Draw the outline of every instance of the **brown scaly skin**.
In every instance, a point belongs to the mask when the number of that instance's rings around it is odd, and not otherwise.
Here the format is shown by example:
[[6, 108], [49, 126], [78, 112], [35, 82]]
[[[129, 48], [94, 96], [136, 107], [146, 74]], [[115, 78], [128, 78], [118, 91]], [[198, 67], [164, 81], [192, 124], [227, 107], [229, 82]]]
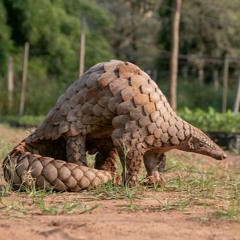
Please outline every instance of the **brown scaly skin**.
[[[115, 171], [116, 150], [120, 158], [123, 168], [124, 182], [131, 186], [138, 183], [138, 174], [143, 156], [148, 176], [158, 181], [160, 164], [166, 152], [172, 149], [194, 152], [210, 156], [217, 159], [225, 159], [226, 155], [219, 146], [209, 139], [206, 135], [177, 116], [156, 84], [147, 74], [131, 63], [114, 60], [106, 63], [100, 63], [92, 67], [67, 89], [65, 93], [59, 98], [56, 104], [48, 114], [42, 124], [30, 135], [25, 139], [5, 158], [3, 166], [5, 179], [18, 186], [23, 183], [27, 171], [36, 183], [38, 188], [53, 187], [59, 190], [65, 190], [74, 191], [98, 185], [111, 179], [111, 174], [103, 169]], [[104, 170], [91, 169], [87, 168], [86, 151], [93, 152], [98, 152], [96, 156], [96, 167]], [[16, 170], [9, 170], [13, 164]], [[106, 140], [106, 145], [101, 143]]]

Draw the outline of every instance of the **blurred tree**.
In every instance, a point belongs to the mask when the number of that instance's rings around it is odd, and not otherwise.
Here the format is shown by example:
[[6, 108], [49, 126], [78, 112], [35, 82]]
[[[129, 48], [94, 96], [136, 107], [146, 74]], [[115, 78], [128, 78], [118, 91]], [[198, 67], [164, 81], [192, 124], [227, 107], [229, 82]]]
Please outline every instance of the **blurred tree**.
[[5, 76], [7, 71], [7, 59], [8, 51], [10, 50], [11, 44], [10, 33], [10, 29], [7, 24], [6, 12], [3, 4], [3, 0], [0, 0], [0, 40], [0, 76]]
[[97, 62], [101, 57], [106, 58], [112, 57], [110, 46], [105, 39], [101, 36], [102, 32], [100, 30], [108, 27], [110, 21], [104, 13], [104, 11], [93, 2], [95, 1], [72, 1], [56, 0], [52, 1], [46, 0], [38, 1], [24, 0], [26, 1], [16, 0], [6, 0], [4, 1], [8, 14], [8, 23], [12, 30], [12, 38], [16, 46], [22, 46], [25, 41], [29, 41], [31, 45], [31, 57], [37, 56], [42, 58], [49, 63], [48, 68], [49, 73], [65, 78], [71, 71], [76, 76], [78, 64], [80, 29], [80, 18], [82, 14], [86, 15], [88, 23], [89, 19], [89, 30], [87, 33], [87, 47], [91, 45], [91, 49], [87, 48], [90, 52], [92, 51], [97, 52], [98, 49], [93, 49], [95, 40], [95, 34], [99, 41], [98, 45], [101, 47], [101, 52], [100, 56], [96, 58], [92, 55], [90, 59], [86, 53], [87, 59], [87, 67]]
[[177, 91], [178, 71], [178, 65], [179, 45], [179, 30], [181, 10], [182, 0], [176, 0], [175, 3], [175, 9], [172, 16], [171, 40], [171, 53], [170, 68], [169, 89], [169, 102], [174, 111], [177, 109]]
[[[0, 24], [1, 30], [0, 37], [0, 56], [5, 56], [10, 53], [14, 55], [16, 81], [18, 89], [20, 84], [22, 65], [23, 46], [25, 41], [30, 42], [29, 74], [27, 102], [27, 112], [37, 114], [46, 112], [62, 91], [78, 77], [81, 16], [85, 15], [87, 19], [86, 42], [86, 58], [85, 63], [87, 68], [100, 61], [108, 60], [114, 56], [110, 45], [106, 39], [103, 32], [111, 28], [111, 18], [106, 14], [105, 10], [98, 6], [94, 0], [89, 1], [85, 0], [72, 0], [68, 1], [60, 0], [44, 0], [40, 1], [24, 0], [0, 0]], [[13, 43], [11, 51], [6, 45]], [[16, 93], [16, 99], [19, 97]], [[1, 44], [3, 42], [7, 44]]]
[[240, 16], [239, 12], [240, 6], [239, 1], [235, 0], [228, 2], [224, 0], [215, 1], [207, 0], [196, 0], [192, 1], [183, 1], [182, 25], [181, 46], [183, 55], [190, 52], [194, 54], [200, 54], [204, 56], [223, 57], [227, 53], [233, 56], [239, 55], [240, 51], [239, 47], [237, 45], [239, 39], [240, 27]]
[[[239, 15], [240, 5], [238, 0], [233, 0], [229, 2], [222, 0], [217, 1], [205, 0], [194, 0], [192, 1], [183, 1], [181, 17], [180, 36], [180, 54], [181, 52], [180, 60], [189, 61], [191, 65], [198, 68], [200, 79], [202, 79], [203, 69], [207, 68], [212, 72], [212, 76], [216, 75], [216, 69], [218, 69], [220, 63], [219, 58], [223, 58], [227, 53], [233, 57], [239, 57], [240, 53], [239, 43], [240, 35], [240, 13]], [[161, 1], [159, 14], [161, 23], [161, 30], [159, 33], [160, 38], [159, 45], [161, 50], [170, 51], [170, 28], [171, 14], [174, 9], [173, 2], [172, 0]], [[160, 56], [160, 65], [163, 67], [167, 60]], [[180, 63], [179, 62], [181, 68], [181, 61]]]
[[155, 61], [158, 54], [158, 50], [156, 42], [159, 26], [158, 16], [157, 13], [159, 2], [158, 0], [144, 0], [140, 1], [134, 0], [117, 0], [113, 1], [103, 0], [96, 1], [102, 6], [106, 8], [113, 17], [114, 15], [114, 26], [112, 31], [106, 33], [116, 55], [118, 59], [126, 60], [130, 61], [146, 69], [152, 69], [155, 64]]

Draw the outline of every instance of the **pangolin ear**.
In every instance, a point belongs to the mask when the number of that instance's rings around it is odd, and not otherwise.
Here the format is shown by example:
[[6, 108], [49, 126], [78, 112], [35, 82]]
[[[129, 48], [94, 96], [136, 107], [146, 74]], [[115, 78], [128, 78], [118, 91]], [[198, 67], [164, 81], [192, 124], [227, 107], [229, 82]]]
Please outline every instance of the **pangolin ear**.
[[191, 136], [188, 141], [189, 150], [190, 149], [194, 149], [193, 138]]

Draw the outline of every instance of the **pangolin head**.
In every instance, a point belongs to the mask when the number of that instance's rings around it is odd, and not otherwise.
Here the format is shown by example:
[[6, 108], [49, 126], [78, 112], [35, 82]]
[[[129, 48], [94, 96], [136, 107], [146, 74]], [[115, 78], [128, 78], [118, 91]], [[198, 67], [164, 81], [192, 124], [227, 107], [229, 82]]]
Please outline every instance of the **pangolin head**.
[[188, 140], [188, 144], [189, 150], [190, 152], [194, 152], [205, 155], [210, 156], [218, 160], [222, 160], [226, 158], [227, 156], [225, 152], [214, 142], [205, 134], [200, 130], [194, 127], [192, 127], [192, 130], [190, 136]]

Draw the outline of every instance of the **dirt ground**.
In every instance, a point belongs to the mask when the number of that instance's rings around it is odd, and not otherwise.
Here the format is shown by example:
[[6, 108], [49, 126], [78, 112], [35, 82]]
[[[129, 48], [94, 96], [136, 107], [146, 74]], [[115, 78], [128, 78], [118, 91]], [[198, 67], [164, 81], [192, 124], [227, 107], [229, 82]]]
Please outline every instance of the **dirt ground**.
[[[0, 207], [0, 239], [16, 240], [21, 239], [28, 240], [32, 239], [37, 240], [47, 239], [52, 240], [64, 239], [69, 240], [110, 240], [114, 239], [135, 240], [161, 239], [168, 240], [176, 239], [219, 240], [235, 240], [240, 239], [240, 221], [227, 219], [223, 220], [208, 217], [211, 210], [203, 205], [192, 204], [182, 210], [176, 210], [162, 211], [164, 199], [177, 198], [180, 196], [175, 192], [154, 191], [148, 190], [139, 198], [134, 199], [134, 205], [127, 199], [109, 199], [101, 200], [99, 197], [94, 200], [94, 196], [86, 191], [77, 193], [60, 193], [47, 196], [49, 202], [53, 201], [60, 204], [73, 200], [76, 202], [83, 203], [93, 208], [86, 212], [51, 214], [44, 214], [40, 211], [34, 209], [32, 202], [25, 201], [27, 211], [22, 216], [20, 211], [16, 214], [12, 206], [7, 210]], [[28, 133], [25, 131], [13, 129], [0, 125], [0, 140], [16, 144]], [[1, 201], [5, 201], [6, 205], [13, 206], [14, 201], [18, 201], [27, 197], [25, 193], [10, 193], [10, 195], [1, 198]], [[234, 155], [229, 158], [231, 162], [237, 161], [239, 163], [239, 156]], [[210, 164], [226, 164], [226, 162], [219, 162], [209, 159]], [[5, 184], [2, 179], [1, 184]]]

